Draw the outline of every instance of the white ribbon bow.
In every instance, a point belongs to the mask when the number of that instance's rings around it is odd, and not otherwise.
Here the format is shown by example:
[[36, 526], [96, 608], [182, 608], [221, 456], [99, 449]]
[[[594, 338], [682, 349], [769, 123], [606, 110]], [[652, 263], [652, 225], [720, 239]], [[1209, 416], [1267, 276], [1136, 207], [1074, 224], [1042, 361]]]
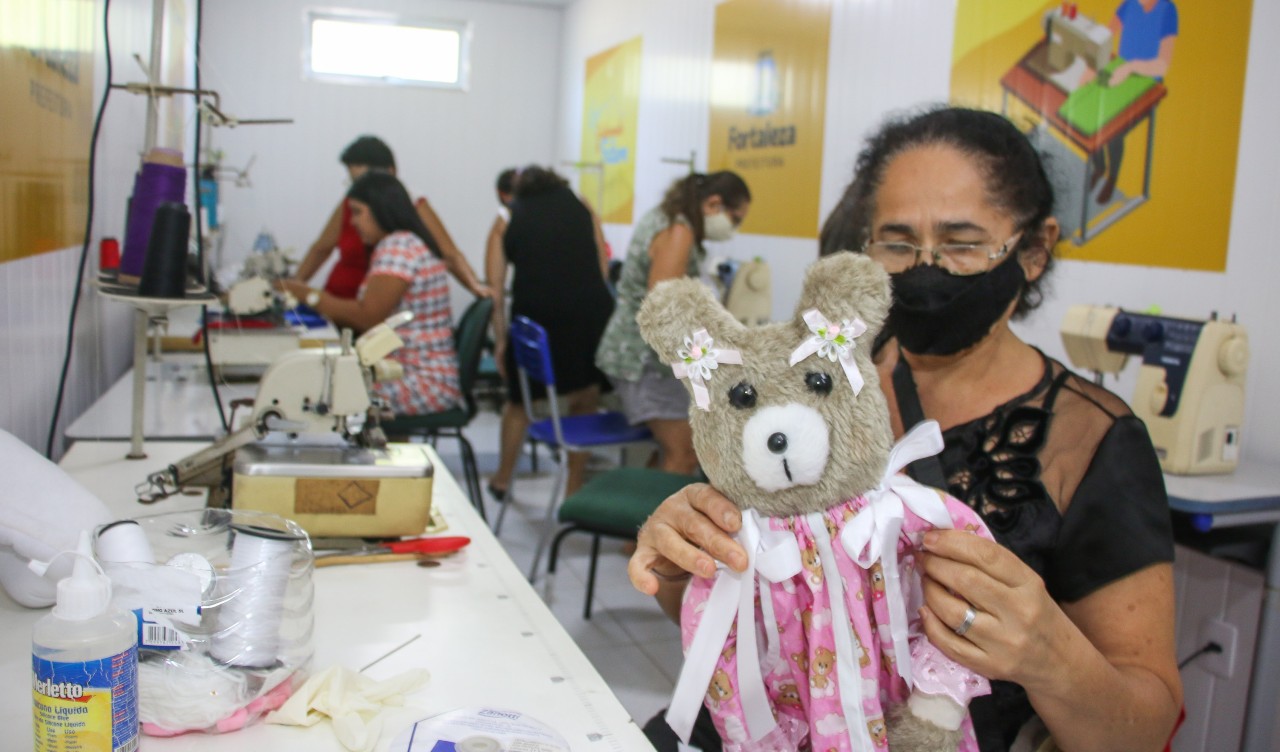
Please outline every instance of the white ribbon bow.
[[694, 331], [692, 339], [684, 338], [684, 347], [677, 350], [679, 361], [671, 365], [676, 379], [688, 378], [691, 383], [695, 404], [704, 411], [709, 411], [709, 393], [705, 384], [721, 363], [730, 364], [742, 364], [741, 352], [737, 350], [714, 348], [714, 341], [705, 328]]
[[891, 632], [898, 672], [910, 688], [913, 684], [908, 636], [908, 621], [900, 580], [897, 544], [905, 516], [904, 506], [936, 528], [951, 529], [953, 524], [944, 502], [934, 489], [922, 485], [899, 472], [913, 461], [938, 454], [944, 445], [937, 421], [927, 420], [918, 424], [891, 449], [886, 471], [878, 487], [867, 495], [869, 502], [842, 530], [840, 538], [846, 553], [866, 570], [878, 560], [882, 562]]
[[[737, 638], [738, 691], [750, 739], [757, 740], [771, 732], [777, 725], [769, 705], [761, 665], [754, 606], [757, 575], [775, 583], [794, 577], [803, 569], [799, 549], [793, 535], [770, 529], [754, 509], [743, 513], [742, 528], [735, 537], [748, 553], [748, 566], [742, 573], [720, 567], [697, 629], [687, 652], [666, 719], [669, 725], [686, 744], [714, 673], [717, 662], [735, 619], [738, 625]], [[775, 653], [776, 627], [766, 623], [765, 630], [769, 654]], [[761, 588], [762, 610], [771, 612], [771, 605], [764, 602], [771, 597], [766, 588]]]
[[831, 323], [815, 308], [806, 311], [801, 315], [813, 334], [792, 352], [790, 359], [791, 367], [814, 353], [831, 361], [840, 363], [855, 394], [859, 394], [865, 383], [854, 358], [855, 338], [867, 331], [867, 325], [861, 319], [845, 320], [838, 324]]

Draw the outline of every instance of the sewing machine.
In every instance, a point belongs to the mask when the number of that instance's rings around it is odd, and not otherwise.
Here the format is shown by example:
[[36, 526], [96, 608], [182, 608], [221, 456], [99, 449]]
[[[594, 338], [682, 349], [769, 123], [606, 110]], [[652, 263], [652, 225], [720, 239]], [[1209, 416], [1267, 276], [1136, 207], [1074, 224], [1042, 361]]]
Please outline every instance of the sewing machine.
[[1061, 326], [1061, 336], [1071, 364], [1100, 373], [1119, 374], [1130, 354], [1143, 358], [1131, 407], [1146, 424], [1165, 473], [1191, 475], [1233, 472], [1238, 464], [1244, 407], [1244, 386], [1249, 357], [1248, 335], [1239, 323], [1217, 319], [1216, 313], [1204, 322], [1159, 315], [1136, 313], [1106, 306], [1080, 305], [1070, 307]]
[[747, 262], [730, 259], [719, 260], [713, 265], [715, 283], [723, 304], [736, 319], [749, 326], [770, 323], [772, 315], [771, 275], [767, 265], [760, 257]]
[[[225, 493], [229, 486], [232, 508], [269, 511], [294, 520], [312, 535], [386, 537], [421, 534], [429, 522], [433, 468], [423, 448], [408, 444], [388, 444], [378, 423], [380, 407], [369, 395], [374, 382], [400, 378], [402, 366], [386, 357], [404, 343], [393, 329], [413, 319], [411, 313], [403, 312], [372, 328], [353, 343], [350, 330], [344, 330], [341, 347], [304, 349], [282, 354], [264, 371], [249, 415], [238, 428], [214, 443], [151, 475], [136, 488], [140, 502], [150, 503], [189, 486], [206, 486]], [[222, 496], [211, 493], [211, 504], [217, 504]]]
[[1027, 66], [1068, 93], [1078, 88], [1086, 70], [1101, 71], [1111, 60], [1113, 44], [1113, 34], [1108, 26], [1059, 7], [1047, 11], [1043, 17], [1046, 43], [1042, 52], [1027, 59]]
[[298, 333], [287, 319], [287, 311], [297, 304], [274, 289], [273, 282], [290, 275], [293, 263], [286, 252], [276, 247], [268, 235], [255, 242], [255, 249], [245, 260], [235, 281], [228, 285], [224, 299], [224, 313], [210, 320], [208, 330], [211, 359], [223, 377], [244, 376], [257, 377], [273, 362], [280, 353], [298, 349], [300, 345]]

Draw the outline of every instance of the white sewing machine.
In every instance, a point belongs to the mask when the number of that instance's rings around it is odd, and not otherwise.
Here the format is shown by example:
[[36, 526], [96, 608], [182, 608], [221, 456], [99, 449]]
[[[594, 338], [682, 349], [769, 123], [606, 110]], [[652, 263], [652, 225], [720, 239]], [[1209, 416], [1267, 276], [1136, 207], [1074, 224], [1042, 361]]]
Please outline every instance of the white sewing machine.
[[712, 267], [714, 271], [713, 278], [723, 304], [734, 318], [749, 326], [762, 325], [770, 322], [772, 318], [771, 274], [768, 265], [759, 257], [747, 262], [730, 259], [718, 259]]
[[387, 444], [378, 422], [380, 406], [369, 396], [374, 383], [401, 377], [402, 366], [386, 357], [404, 343], [393, 329], [412, 319], [412, 313], [402, 312], [373, 328], [352, 343], [350, 330], [344, 330], [341, 347], [302, 349], [280, 355], [264, 372], [247, 421], [227, 436], [154, 474], [136, 488], [140, 501], [150, 503], [192, 485], [226, 489], [229, 459], [235, 458], [230, 486], [232, 507], [272, 512], [299, 522], [311, 535], [394, 536], [421, 534], [429, 519], [432, 466], [424, 450], [412, 444]]
[[222, 316], [209, 326], [210, 357], [224, 377], [239, 374], [257, 376], [283, 352], [300, 348], [299, 333], [286, 320], [285, 311], [297, 304], [273, 288], [273, 282], [289, 276], [294, 262], [285, 251], [274, 247], [274, 241], [260, 249], [256, 248], [245, 260], [235, 281], [227, 287]]
[[1119, 374], [1130, 354], [1143, 357], [1131, 408], [1146, 424], [1166, 473], [1185, 475], [1231, 473], [1238, 465], [1244, 407], [1244, 386], [1249, 357], [1248, 335], [1239, 323], [1217, 319], [1216, 313], [1205, 321], [1188, 320], [1159, 315], [1135, 313], [1108, 306], [1078, 305], [1070, 307], [1060, 329], [1067, 355], [1074, 366], [1102, 373]]

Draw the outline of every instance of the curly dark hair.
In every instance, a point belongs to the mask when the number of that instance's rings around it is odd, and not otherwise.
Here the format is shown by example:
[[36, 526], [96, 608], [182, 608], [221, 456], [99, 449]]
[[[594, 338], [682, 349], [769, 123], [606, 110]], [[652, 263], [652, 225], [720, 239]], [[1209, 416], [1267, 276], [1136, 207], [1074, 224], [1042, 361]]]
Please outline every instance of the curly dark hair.
[[701, 205], [710, 197], [719, 196], [727, 209], [736, 210], [752, 198], [747, 184], [738, 174], [727, 170], [707, 174], [693, 173], [674, 182], [666, 193], [660, 206], [669, 221], [674, 222], [678, 216], [683, 216], [692, 226], [696, 242], [700, 244], [704, 238], [704, 227]]
[[347, 193], [347, 198], [359, 201], [368, 206], [380, 228], [388, 234], [400, 231], [408, 231], [418, 236], [436, 257], [443, 257], [435, 239], [423, 222], [403, 184], [391, 173], [379, 170], [370, 170], [356, 180]]
[[[843, 250], [860, 250], [871, 237], [876, 195], [889, 162], [900, 153], [923, 146], [944, 144], [976, 160], [984, 177], [988, 202], [1011, 215], [1022, 236], [1015, 251], [1031, 249], [1045, 221], [1053, 215], [1054, 195], [1042, 158], [1026, 136], [1004, 117], [993, 112], [948, 106], [934, 106], [924, 111], [888, 120], [869, 138], [857, 159], [852, 180], [820, 231], [820, 256]], [[1046, 248], [1044, 272], [1035, 280], [1026, 282], [1013, 316], [1019, 319], [1040, 305], [1043, 299], [1042, 284], [1053, 264], [1053, 248]]]

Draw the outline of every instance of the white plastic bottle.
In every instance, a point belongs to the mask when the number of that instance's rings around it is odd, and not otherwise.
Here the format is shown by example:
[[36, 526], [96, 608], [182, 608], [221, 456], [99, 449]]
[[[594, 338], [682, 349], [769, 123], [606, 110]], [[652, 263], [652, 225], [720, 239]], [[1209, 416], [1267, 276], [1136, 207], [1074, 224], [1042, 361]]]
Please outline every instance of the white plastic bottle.
[[82, 534], [72, 575], [57, 583], [57, 601], [51, 612], [34, 625], [32, 643], [34, 746], [35, 752], [133, 752], [138, 747], [137, 622], [133, 614], [110, 607], [110, 580], [94, 566], [88, 531]]

